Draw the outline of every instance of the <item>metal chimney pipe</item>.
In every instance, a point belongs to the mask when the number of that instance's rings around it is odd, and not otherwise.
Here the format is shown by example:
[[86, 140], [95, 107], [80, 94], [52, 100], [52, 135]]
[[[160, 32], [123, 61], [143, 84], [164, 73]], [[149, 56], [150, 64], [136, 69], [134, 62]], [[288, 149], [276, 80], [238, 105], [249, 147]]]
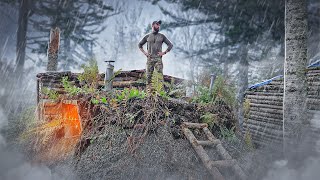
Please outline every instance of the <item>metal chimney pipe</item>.
[[209, 89], [211, 93], [214, 85], [214, 82], [216, 78], [216, 75], [214, 74], [209, 75], [211, 76], [210, 86]]
[[107, 91], [111, 91], [113, 87], [112, 88], [112, 84], [113, 80], [112, 79], [114, 75], [114, 67], [113, 63], [116, 61], [105, 61], [107, 64], [105, 75], [104, 81], [105, 85], [105, 86], [104, 90]]

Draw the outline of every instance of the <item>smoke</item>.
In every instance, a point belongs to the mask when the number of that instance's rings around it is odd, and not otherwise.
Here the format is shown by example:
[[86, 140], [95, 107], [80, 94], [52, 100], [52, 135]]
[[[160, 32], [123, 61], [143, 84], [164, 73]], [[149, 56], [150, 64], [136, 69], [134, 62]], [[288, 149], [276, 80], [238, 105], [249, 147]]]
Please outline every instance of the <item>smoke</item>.
[[319, 178], [320, 177], [320, 173], [319, 169], [320, 165], [320, 158], [307, 158], [300, 164], [304, 164], [298, 168], [290, 168], [288, 164], [288, 161], [284, 160], [281, 160], [274, 162], [273, 167], [267, 174], [267, 176], [262, 180], [272, 180], [276, 179], [285, 180], [314, 180]]
[[[276, 179], [285, 180], [312, 180], [319, 179], [320, 175], [319, 166], [320, 168], [320, 158], [319, 154], [313, 157], [311, 156], [313, 148], [318, 154], [320, 151], [319, 147], [320, 141], [318, 140], [317, 139], [316, 143], [312, 144], [301, 142], [302, 146], [302, 152], [299, 152], [298, 156], [303, 156], [304, 158], [302, 161], [298, 162], [291, 162], [292, 163], [298, 164], [298, 166], [294, 166], [290, 165], [290, 162], [291, 161], [297, 161], [292, 159], [286, 160], [279, 160], [274, 162], [271, 169], [270, 168], [266, 176], [263, 180], [272, 180]], [[319, 128], [319, 123], [315, 124], [312, 122], [319, 122], [319, 116], [318, 116], [320, 112], [319, 111], [314, 114], [313, 113], [313, 118], [311, 119], [311, 123], [312, 127]]]
[[0, 106], [0, 180], [33, 180], [37, 179], [48, 180], [54, 180], [58, 179], [67, 180], [75, 179], [73, 174], [69, 167], [58, 167], [54, 169], [51, 169], [44, 165], [32, 163], [27, 160], [23, 154], [14, 149], [16, 147], [9, 146], [10, 142], [6, 142], [6, 140], [2, 133], [3, 133], [5, 129], [8, 125], [8, 118], [5, 110]]

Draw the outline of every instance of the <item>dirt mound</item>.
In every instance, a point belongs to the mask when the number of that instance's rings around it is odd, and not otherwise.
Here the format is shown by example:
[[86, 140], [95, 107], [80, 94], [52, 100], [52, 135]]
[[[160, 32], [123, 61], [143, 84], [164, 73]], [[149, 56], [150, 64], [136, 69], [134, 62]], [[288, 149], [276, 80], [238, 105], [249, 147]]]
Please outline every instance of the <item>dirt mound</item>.
[[[77, 150], [75, 154], [74, 165], [77, 176], [83, 179], [170, 179], [213, 179], [207, 172], [188, 141], [184, 138], [180, 129], [181, 122], [199, 122], [202, 115], [208, 112], [217, 114], [217, 121], [227, 127], [234, 126], [235, 121], [231, 118], [233, 113], [225, 107], [203, 106], [179, 100], [148, 97], [144, 99], [134, 99], [121, 104], [116, 107], [101, 105], [91, 107], [92, 111], [90, 114], [94, 115], [89, 121], [83, 122], [84, 126], [83, 134]], [[213, 147], [207, 150], [211, 157], [219, 158]], [[218, 132], [213, 132], [219, 136]]]
[[116, 126], [112, 125], [107, 127], [108, 134], [105, 135], [93, 140], [86, 150], [82, 153], [75, 165], [75, 169], [78, 175], [82, 179], [151, 179], [209, 179], [211, 178], [203, 167], [199, 159], [194, 152], [189, 143], [189, 142], [183, 139], [174, 139], [170, 132], [170, 128], [165, 125], [159, 128], [156, 133], [149, 134], [144, 140], [143, 144], [140, 145], [138, 150], [134, 154], [128, 153], [127, 133]]

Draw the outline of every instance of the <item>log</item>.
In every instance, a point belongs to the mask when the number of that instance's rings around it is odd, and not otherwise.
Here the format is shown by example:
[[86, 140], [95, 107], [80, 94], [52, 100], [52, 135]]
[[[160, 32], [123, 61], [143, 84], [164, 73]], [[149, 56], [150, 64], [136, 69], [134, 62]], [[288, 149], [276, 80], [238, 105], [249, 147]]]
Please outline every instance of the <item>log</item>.
[[319, 76], [307, 76], [307, 81], [314, 82], [319, 82], [320, 80], [320, 74], [317, 75]]
[[307, 99], [307, 103], [312, 104], [320, 105], [320, 97], [319, 99], [309, 98]]
[[259, 126], [263, 128], [265, 128], [277, 130], [281, 131], [282, 129], [282, 125], [278, 125], [272, 124], [265, 122], [255, 121], [251, 119], [249, 119], [244, 123], [249, 124]]
[[63, 88], [63, 84], [59, 83], [47, 83], [49, 82], [44, 83], [42, 82], [41, 86], [44, 87], [59, 88]]
[[282, 93], [285, 91], [281, 90], [272, 90], [268, 89], [270, 90], [258, 89], [254, 89], [249, 92], [253, 92], [268, 93]]
[[277, 106], [281, 107], [283, 106], [283, 102], [277, 101], [260, 100], [252, 99], [246, 99], [250, 101], [249, 102], [257, 104], [266, 105]]
[[65, 92], [64, 88], [51, 88], [51, 90], [55, 91], [59, 94], [66, 94], [66, 90]]
[[214, 141], [216, 140], [216, 137], [212, 134], [208, 128], [208, 126], [204, 127], [203, 126], [203, 130], [209, 140], [213, 142]]
[[196, 143], [199, 145], [206, 146], [214, 146], [221, 143], [220, 140], [216, 140], [210, 141], [211, 140], [207, 141], [199, 141], [199, 139]]
[[254, 115], [255, 114], [249, 114], [249, 119], [250, 119], [258, 121], [269, 122], [275, 124], [283, 124], [283, 117], [280, 119], [267, 117]]
[[310, 96], [319, 96], [320, 98], [320, 88], [319, 90], [309, 91], [307, 91], [307, 95]]
[[283, 95], [283, 93], [275, 93], [261, 92], [256, 92], [246, 91], [246, 94], [249, 95], [265, 96], [269, 96], [273, 97], [271, 96], [278, 97], [282, 97]]
[[273, 146], [271, 145], [282, 145], [282, 139], [281, 141], [277, 140], [264, 139], [255, 137], [251, 137], [252, 141], [256, 144], [264, 146], [269, 148]]
[[141, 72], [125, 71], [123, 71], [119, 73], [116, 77], [132, 77], [141, 78], [143, 75], [143, 73]]
[[[223, 144], [217, 144], [216, 147], [219, 154], [224, 160], [227, 160], [231, 161], [232, 159], [232, 158], [222, 145]], [[235, 162], [232, 166], [233, 171], [236, 173], [239, 179], [246, 180], [247, 178], [247, 177], [244, 172], [243, 172], [241, 168], [236, 161]]]
[[277, 115], [283, 115], [283, 111], [282, 110], [274, 109], [267, 108], [261, 107], [250, 107], [250, 112], [253, 111], [262, 112], [269, 113]]
[[249, 116], [251, 115], [255, 115], [257, 116], [270, 118], [282, 120], [283, 118], [283, 116], [278, 114], [273, 114], [264, 112], [254, 111], [250, 110], [249, 115]]
[[167, 82], [171, 83], [172, 79], [174, 79], [174, 84], [179, 84], [185, 81], [188, 82], [188, 80], [186, 80], [179, 78], [174, 77], [166, 75], [164, 75], [164, 81]]
[[280, 139], [278, 138], [280, 137], [275, 137], [269, 138], [271, 137], [262, 136], [258, 134], [255, 134], [251, 135], [251, 139], [255, 142], [254, 143], [260, 144], [258, 143], [262, 142], [265, 144], [269, 144], [269, 145], [271, 144], [280, 143], [284, 140]]
[[270, 145], [269, 141], [265, 142], [265, 141], [254, 139], [253, 137], [251, 138], [253, 143], [256, 145], [263, 147], [269, 147]]
[[[283, 133], [282, 130], [271, 129], [267, 128], [263, 128], [259, 126], [250, 124], [244, 123], [243, 127], [245, 127], [245, 129], [250, 130], [250, 132], [258, 133], [260, 135], [268, 137], [278, 137], [282, 136]], [[252, 135], [254, 135], [253, 133]]]
[[[196, 129], [196, 128], [201, 129], [205, 127], [208, 127], [208, 124], [206, 123], [197, 123], [183, 122], [182, 125], [184, 127]], [[209, 140], [211, 140], [210, 138]]]
[[281, 139], [282, 137], [282, 133], [283, 135], [282, 131], [275, 130], [271, 129], [263, 129], [258, 126], [247, 124], [243, 124], [243, 127], [248, 129], [250, 131], [251, 135], [259, 135], [264, 137], [268, 137], [272, 139], [274, 138], [278, 139], [277, 138]]
[[319, 74], [320, 76], [320, 70], [318, 69], [308, 69], [307, 75], [312, 74]]
[[281, 138], [277, 137], [272, 137], [272, 138], [264, 136], [252, 135], [251, 138], [257, 142], [260, 142], [258, 141], [264, 142], [270, 144], [275, 143], [279, 143], [283, 142], [282, 135]]
[[246, 98], [250, 100], [250, 99], [261, 100], [273, 101], [277, 101], [282, 103], [283, 101], [283, 96], [268, 96], [252, 95], [247, 95]]
[[320, 76], [320, 74], [318, 73], [309, 73], [308, 72], [307, 77], [316, 77]]
[[122, 88], [135, 86], [133, 87], [144, 86], [145, 86], [145, 83], [143, 83], [135, 81], [122, 81], [124, 82], [118, 81], [120, 82], [113, 82], [113, 87]]
[[136, 81], [139, 79], [136, 77], [115, 77], [113, 81], [115, 82], [116, 81]]
[[214, 179], [219, 180], [224, 180], [224, 178], [217, 168], [211, 165], [211, 160], [207, 153], [206, 152], [203, 148], [203, 147], [195, 143], [197, 140], [193, 134], [188, 128], [184, 127], [182, 127], [182, 129], [185, 135], [198, 155], [200, 158], [202, 162], [209, 172], [213, 177]]
[[229, 160], [223, 160], [211, 161], [210, 163], [211, 165], [220, 169], [221, 168], [229, 168], [235, 165], [236, 163], [237, 162], [233, 159]]
[[313, 86], [320, 87], [320, 82], [307, 82], [308, 86]]
[[39, 78], [41, 82], [61, 82], [62, 80], [62, 78], [52, 77], [42, 77], [40, 78]]
[[307, 89], [307, 91], [320, 91], [320, 86], [308, 86]]
[[62, 80], [48, 79], [43, 80], [45, 79], [43, 79], [38, 80], [41, 82], [39, 83], [49, 83], [62, 84]]
[[283, 80], [282, 79], [280, 80], [273, 80], [268, 84], [266, 85], [280, 85], [280, 86], [284, 84]]
[[[220, 156], [225, 160], [232, 161], [232, 157], [230, 155], [225, 149], [222, 145], [221, 143], [217, 143], [216, 146], [216, 148]], [[247, 178], [247, 177], [235, 160], [234, 161], [231, 167], [232, 167], [233, 171], [236, 173], [239, 178], [239, 179], [246, 180]], [[216, 138], [214, 136], [207, 127], [204, 127], [203, 130], [207, 136], [209, 140], [213, 140], [213, 142]], [[219, 139], [218, 142], [220, 142]]]
[[272, 105], [264, 104], [250, 103], [250, 107], [264, 108], [275, 109], [279, 110], [283, 110], [283, 107], [281, 106]]
[[277, 85], [273, 85], [267, 84], [269, 85], [262, 86], [254, 89], [254, 90], [265, 91], [274, 90], [278, 90], [283, 91], [284, 89], [284, 87], [282, 86]]
[[308, 104], [307, 107], [309, 110], [319, 110], [320, 112], [320, 106], [318, 105], [312, 104]]
[[254, 121], [262, 123], [264, 123], [272, 125], [282, 126], [283, 124], [282, 120], [274, 121], [265, 120], [267, 119], [263, 117], [255, 118], [255, 119], [250, 117], [248, 118], [246, 118], [245, 121], [249, 121], [250, 120], [251, 122]]
[[44, 77], [52, 76], [57, 77], [69, 76], [71, 75], [71, 71], [65, 71], [63, 72], [53, 72], [39, 73], [36, 75], [37, 78]]
[[320, 97], [316, 95], [308, 95], [307, 98], [310, 99], [320, 99]]

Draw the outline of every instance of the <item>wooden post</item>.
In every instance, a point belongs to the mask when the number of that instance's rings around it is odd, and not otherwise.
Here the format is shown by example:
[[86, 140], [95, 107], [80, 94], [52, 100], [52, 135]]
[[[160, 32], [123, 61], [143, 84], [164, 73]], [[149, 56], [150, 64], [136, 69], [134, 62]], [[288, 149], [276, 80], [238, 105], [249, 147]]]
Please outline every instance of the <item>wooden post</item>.
[[58, 54], [60, 42], [60, 30], [57, 26], [55, 29], [51, 29], [50, 34], [50, 38], [48, 50], [47, 54], [48, 58], [47, 71], [57, 71], [58, 61]]

